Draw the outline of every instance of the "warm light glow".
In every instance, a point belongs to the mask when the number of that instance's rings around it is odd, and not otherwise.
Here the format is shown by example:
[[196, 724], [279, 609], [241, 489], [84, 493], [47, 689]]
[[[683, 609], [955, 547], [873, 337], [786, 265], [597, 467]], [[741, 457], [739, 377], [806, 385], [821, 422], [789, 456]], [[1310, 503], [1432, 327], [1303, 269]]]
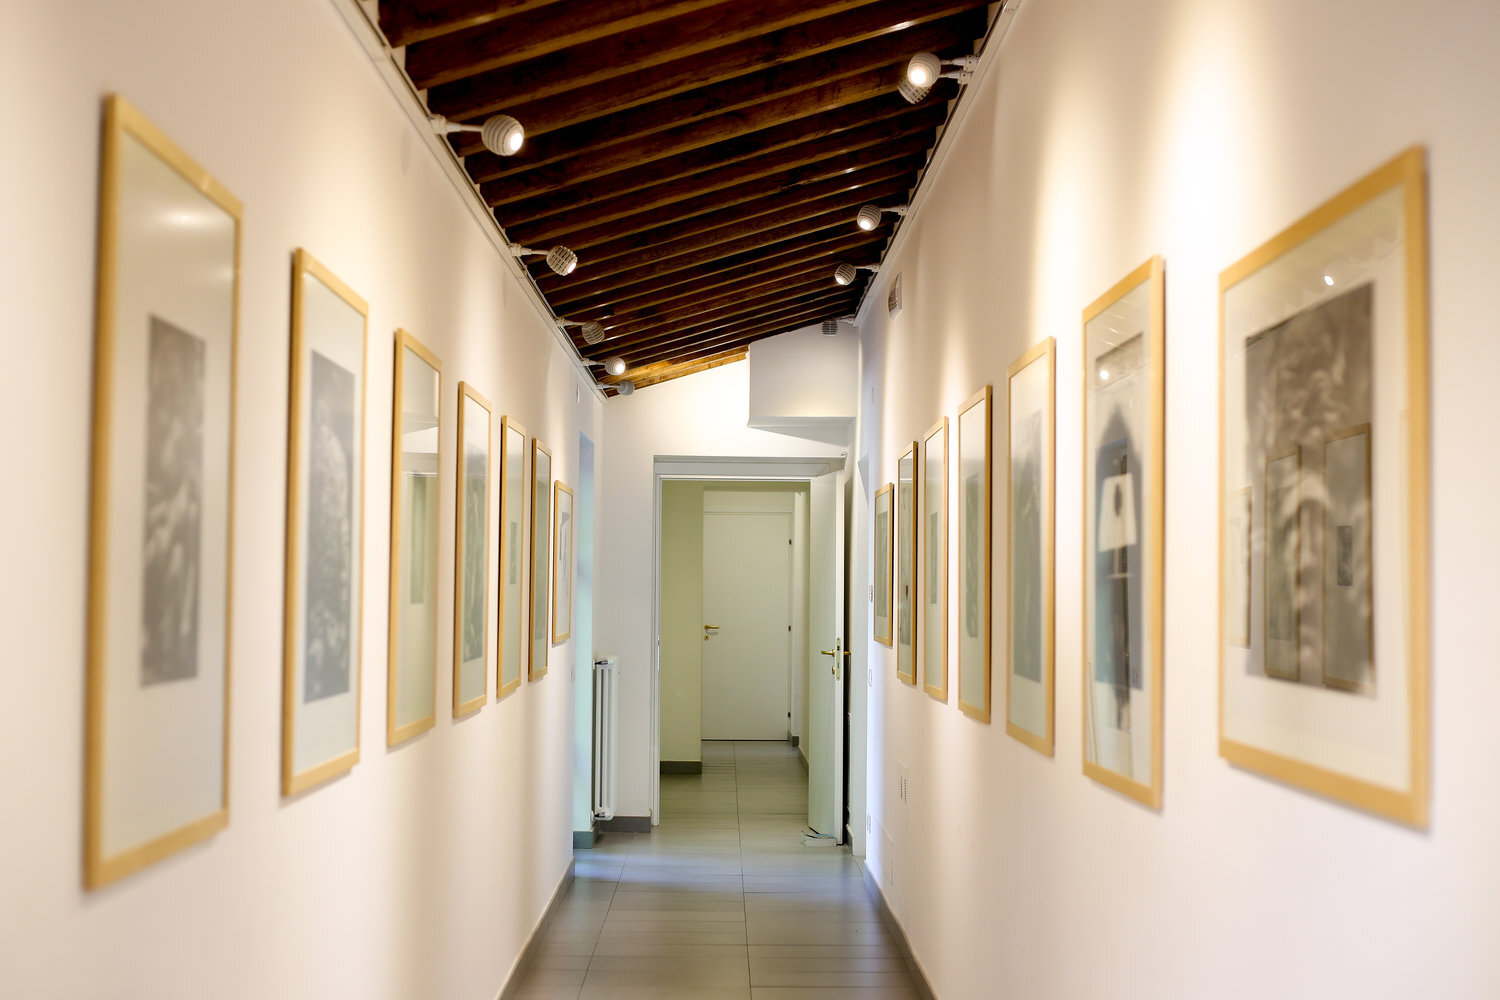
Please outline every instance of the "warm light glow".
[[941, 61], [934, 54], [927, 52], [920, 52], [909, 60], [907, 68], [907, 80], [916, 87], [927, 87], [933, 84], [942, 70]]
[[1099, 374], [1101, 380], [1108, 380], [1110, 376], [1108, 370], [1104, 369], [1100, 369]]
[[1325, 285], [1330, 286], [1334, 286], [1334, 280], [1332, 276], [1328, 274], [1324, 274], [1323, 278]]
[[524, 141], [524, 134], [520, 131], [513, 131], [508, 136], [506, 142], [507, 147], [514, 153], [520, 149]]
[[615, 356], [606, 360], [605, 365], [605, 369], [611, 376], [618, 376], [624, 373], [626, 369], [626, 363], [622, 357]]

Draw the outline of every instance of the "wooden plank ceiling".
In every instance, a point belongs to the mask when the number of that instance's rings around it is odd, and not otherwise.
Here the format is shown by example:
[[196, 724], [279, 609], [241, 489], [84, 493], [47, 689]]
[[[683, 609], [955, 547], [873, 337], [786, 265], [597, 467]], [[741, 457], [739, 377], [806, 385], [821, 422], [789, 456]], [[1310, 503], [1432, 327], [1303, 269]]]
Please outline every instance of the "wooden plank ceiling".
[[380, 25], [433, 114], [473, 125], [501, 112], [520, 120], [527, 136], [521, 152], [505, 159], [486, 150], [476, 133], [458, 133], [449, 138], [511, 242], [543, 250], [561, 243], [576, 252], [580, 263], [570, 276], [553, 275], [541, 258], [527, 258], [529, 271], [557, 317], [604, 324], [607, 339], [592, 346], [570, 325], [576, 349], [587, 363], [622, 356], [629, 368], [618, 377], [593, 369], [608, 395], [623, 378], [643, 387], [743, 358], [751, 341], [854, 312], [869, 275], [841, 287], [831, 279], [835, 264], [874, 265], [884, 250], [897, 217], [888, 213], [875, 231], [863, 232], [853, 222], [858, 206], [904, 204], [917, 181], [958, 84], [941, 79], [922, 103], [911, 105], [896, 92], [908, 57], [925, 49], [946, 58], [970, 54], [987, 28], [986, 0], [379, 0]]

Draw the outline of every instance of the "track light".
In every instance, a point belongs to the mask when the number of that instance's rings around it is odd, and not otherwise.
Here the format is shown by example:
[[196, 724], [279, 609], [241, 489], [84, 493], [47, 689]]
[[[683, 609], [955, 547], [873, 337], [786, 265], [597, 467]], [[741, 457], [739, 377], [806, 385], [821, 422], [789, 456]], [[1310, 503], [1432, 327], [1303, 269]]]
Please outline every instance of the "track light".
[[846, 263], [841, 263], [836, 268], [833, 276], [838, 285], [850, 285], [857, 276], [858, 270], [878, 271], [878, 266], [872, 265], [854, 265]]
[[625, 360], [618, 356], [612, 356], [603, 363], [606, 372], [612, 376], [618, 376], [623, 374], [627, 367]]
[[492, 152], [503, 157], [512, 156], [522, 148], [525, 136], [524, 128], [518, 120], [507, 114], [497, 114], [489, 118], [480, 126], [450, 122], [442, 115], [430, 115], [429, 120], [434, 130], [441, 134], [449, 134], [462, 132], [479, 133], [484, 146]]
[[564, 319], [559, 319], [558, 324], [563, 327], [580, 327], [583, 338], [588, 345], [596, 345], [605, 339], [606, 331], [602, 324], [595, 321], [588, 321], [582, 322]]
[[614, 385], [618, 395], [625, 396], [629, 396], [635, 391], [636, 387], [634, 382], [629, 380], [624, 380]]
[[889, 213], [904, 217], [909, 209], [905, 205], [882, 207], [871, 204], [866, 204], [859, 209], [856, 218], [857, 225], [864, 231], [872, 231], [880, 225], [882, 212]]
[[567, 247], [557, 246], [545, 251], [533, 249], [513, 244], [508, 248], [513, 257], [520, 257], [530, 255], [545, 255], [546, 261], [550, 269], [560, 276], [565, 276], [571, 273], [576, 268], [578, 261], [577, 255]]
[[[978, 63], [978, 56], [961, 56], [951, 60], [942, 60], [931, 52], [919, 52], [909, 60], [905, 77], [898, 85], [898, 91], [908, 103], [916, 104], [924, 100], [939, 78], [951, 78], [963, 83], [969, 82]], [[946, 67], [953, 67], [951, 71], [944, 71]]]

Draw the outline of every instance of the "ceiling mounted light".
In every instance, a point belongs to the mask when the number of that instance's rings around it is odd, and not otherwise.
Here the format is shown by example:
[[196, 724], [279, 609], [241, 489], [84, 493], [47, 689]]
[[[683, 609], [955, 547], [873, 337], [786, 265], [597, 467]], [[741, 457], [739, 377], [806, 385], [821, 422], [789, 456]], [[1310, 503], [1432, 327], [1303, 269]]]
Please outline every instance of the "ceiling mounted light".
[[855, 220], [860, 229], [871, 232], [880, 225], [882, 213], [889, 213], [904, 217], [908, 211], [908, 206], [903, 205], [883, 207], [870, 204], [866, 204], [859, 209]]
[[492, 152], [503, 157], [512, 156], [522, 148], [525, 136], [524, 128], [518, 120], [507, 114], [497, 114], [489, 118], [481, 125], [464, 124], [451, 122], [441, 115], [428, 116], [432, 126], [439, 134], [450, 134], [464, 132], [480, 134], [484, 146]]
[[596, 345], [605, 339], [606, 331], [602, 324], [595, 321], [586, 321], [582, 322], [564, 319], [559, 319], [558, 324], [563, 327], [580, 327], [585, 344]]
[[567, 247], [557, 246], [545, 251], [532, 249], [511, 243], [509, 250], [512, 256], [519, 257], [530, 255], [545, 255], [547, 265], [558, 275], [565, 276], [571, 273], [576, 268], [578, 261], [577, 255]]
[[629, 396], [635, 391], [636, 387], [634, 382], [629, 380], [624, 380], [614, 385], [614, 387], [619, 396]]
[[626, 371], [627, 365], [624, 359], [618, 356], [612, 356], [604, 361], [603, 365], [606, 372], [612, 376], [617, 376], [621, 375]]
[[[919, 52], [908, 61], [906, 74], [898, 85], [898, 91], [908, 103], [916, 104], [924, 100], [939, 78], [950, 78], [965, 84], [970, 81], [979, 61], [977, 56], [961, 56], [951, 60], [943, 60], [931, 52]], [[945, 71], [945, 67], [951, 67], [951, 70]]]
[[838, 285], [850, 285], [857, 276], [858, 270], [878, 271], [878, 266], [872, 265], [854, 265], [846, 263], [840, 263], [834, 271], [834, 279]]

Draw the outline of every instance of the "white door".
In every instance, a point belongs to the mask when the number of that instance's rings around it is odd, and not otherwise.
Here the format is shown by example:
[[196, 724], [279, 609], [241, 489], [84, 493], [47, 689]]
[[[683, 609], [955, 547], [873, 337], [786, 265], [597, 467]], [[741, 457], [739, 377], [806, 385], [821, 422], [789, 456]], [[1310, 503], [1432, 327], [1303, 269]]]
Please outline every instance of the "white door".
[[809, 695], [807, 749], [809, 769], [809, 825], [815, 832], [843, 840], [843, 770], [844, 672], [848, 667], [847, 642], [844, 633], [844, 540], [843, 473], [831, 473], [812, 479], [809, 503]]
[[702, 739], [785, 740], [788, 732], [788, 698], [790, 650], [791, 518], [787, 513], [704, 512], [703, 547]]

